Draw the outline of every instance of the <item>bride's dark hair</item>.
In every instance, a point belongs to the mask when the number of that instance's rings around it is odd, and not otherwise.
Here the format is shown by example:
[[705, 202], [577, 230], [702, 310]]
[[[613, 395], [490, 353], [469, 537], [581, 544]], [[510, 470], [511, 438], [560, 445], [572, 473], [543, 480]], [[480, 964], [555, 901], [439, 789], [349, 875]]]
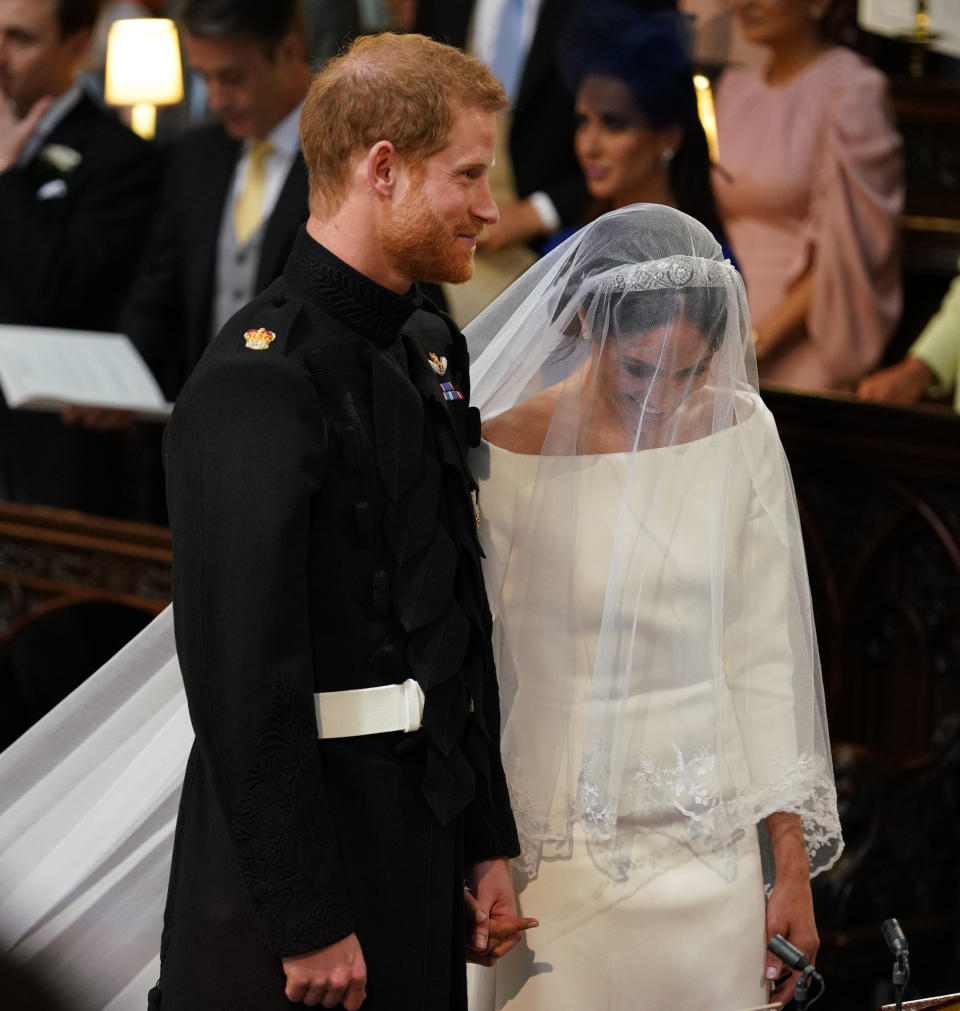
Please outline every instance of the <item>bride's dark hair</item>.
[[689, 16], [665, 10], [645, 15], [621, 0], [588, 0], [580, 3], [558, 44], [559, 67], [568, 88], [575, 95], [585, 78], [592, 75], [615, 78], [627, 86], [637, 109], [652, 129], [681, 126], [684, 137], [668, 169], [670, 186], [678, 208], [703, 223], [716, 236], [725, 242], [724, 230], [713, 197], [710, 178], [710, 160], [706, 137], [699, 119], [690, 58], [691, 29]]

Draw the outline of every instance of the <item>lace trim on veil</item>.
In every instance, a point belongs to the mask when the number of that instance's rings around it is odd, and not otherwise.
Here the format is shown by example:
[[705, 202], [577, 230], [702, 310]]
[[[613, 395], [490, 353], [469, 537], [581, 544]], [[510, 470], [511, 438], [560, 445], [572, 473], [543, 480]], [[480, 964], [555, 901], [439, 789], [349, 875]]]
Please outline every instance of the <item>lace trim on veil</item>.
[[[615, 803], [598, 804], [601, 791], [592, 783], [586, 767], [580, 773], [577, 794], [561, 811], [544, 811], [544, 805], [522, 795], [516, 784], [523, 780], [518, 761], [504, 758], [522, 851], [517, 863], [525, 876], [536, 878], [540, 862], [566, 858], [571, 851], [573, 827], [578, 822], [585, 833], [595, 864], [614, 881], [634, 880], [638, 886], [691, 858], [712, 859], [721, 874], [729, 861], [722, 855], [740, 837], [775, 812], [793, 813], [801, 817], [812, 877], [831, 868], [841, 854], [841, 833], [833, 774], [821, 756], [804, 754], [792, 761], [778, 760], [779, 773], [764, 785], [725, 801], [703, 782], [703, 773], [712, 771], [717, 758], [704, 748], [687, 761], [674, 745], [677, 764], [671, 768], [656, 765], [648, 756], [641, 756], [638, 770], [634, 773], [635, 785], [644, 791], [645, 803], [630, 810], [628, 819]], [[659, 835], [665, 845], [632, 850], [634, 835]], [[649, 828], [638, 827], [637, 821], [646, 822]]]

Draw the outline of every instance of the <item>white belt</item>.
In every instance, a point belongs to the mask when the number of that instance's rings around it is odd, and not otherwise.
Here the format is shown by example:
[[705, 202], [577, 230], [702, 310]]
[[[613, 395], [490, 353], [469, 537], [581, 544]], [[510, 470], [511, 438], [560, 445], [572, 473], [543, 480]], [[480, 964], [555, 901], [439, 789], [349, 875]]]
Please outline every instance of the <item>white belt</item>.
[[424, 693], [416, 680], [408, 679], [402, 683], [361, 689], [315, 693], [314, 698], [318, 737], [324, 739], [357, 736], [395, 731], [412, 732], [420, 728], [424, 704]]

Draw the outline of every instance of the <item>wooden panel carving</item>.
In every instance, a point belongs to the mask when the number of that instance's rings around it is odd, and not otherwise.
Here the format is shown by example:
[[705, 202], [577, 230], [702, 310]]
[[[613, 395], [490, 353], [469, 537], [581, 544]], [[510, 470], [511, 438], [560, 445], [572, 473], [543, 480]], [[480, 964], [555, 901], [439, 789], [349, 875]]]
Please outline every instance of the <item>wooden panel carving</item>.
[[916, 992], [951, 992], [960, 980], [960, 872], [956, 855], [960, 850], [960, 416], [935, 408], [900, 409], [859, 403], [849, 398], [800, 395], [770, 387], [763, 393], [776, 418], [794, 477], [809, 566], [846, 849], [836, 867], [813, 882], [822, 947], [819, 964], [829, 984], [819, 1009], [875, 1006], [888, 998], [891, 963], [879, 929], [882, 920], [896, 915], [911, 941]]
[[946, 78], [917, 80], [907, 77], [894, 77], [891, 81], [891, 93], [898, 126], [904, 140], [908, 214], [960, 219], [960, 82]]
[[939, 715], [960, 710], [960, 418], [949, 411], [932, 408], [903, 409], [864, 404], [842, 397], [806, 396], [766, 387], [764, 397], [774, 412], [793, 472], [807, 553], [833, 739], [857, 742], [892, 758], [925, 755]]
[[171, 554], [169, 531], [163, 528], [118, 521], [50, 508], [0, 502], [0, 637], [39, 610], [68, 601], [97, 600], [125, 605], [156, 614], [169, 602], [171, 594], [170, 560]]

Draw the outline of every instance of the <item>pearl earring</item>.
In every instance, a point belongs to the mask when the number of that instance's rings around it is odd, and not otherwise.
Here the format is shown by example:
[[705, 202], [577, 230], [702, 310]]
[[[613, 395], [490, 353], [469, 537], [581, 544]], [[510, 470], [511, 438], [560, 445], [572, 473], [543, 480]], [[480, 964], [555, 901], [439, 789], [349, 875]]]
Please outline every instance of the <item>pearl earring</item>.
[[668, 167], [676, 154], [675, 150], [671, 148], [667, 148], [662, 151], [660, 155], [660, 164], [664, 167]]

